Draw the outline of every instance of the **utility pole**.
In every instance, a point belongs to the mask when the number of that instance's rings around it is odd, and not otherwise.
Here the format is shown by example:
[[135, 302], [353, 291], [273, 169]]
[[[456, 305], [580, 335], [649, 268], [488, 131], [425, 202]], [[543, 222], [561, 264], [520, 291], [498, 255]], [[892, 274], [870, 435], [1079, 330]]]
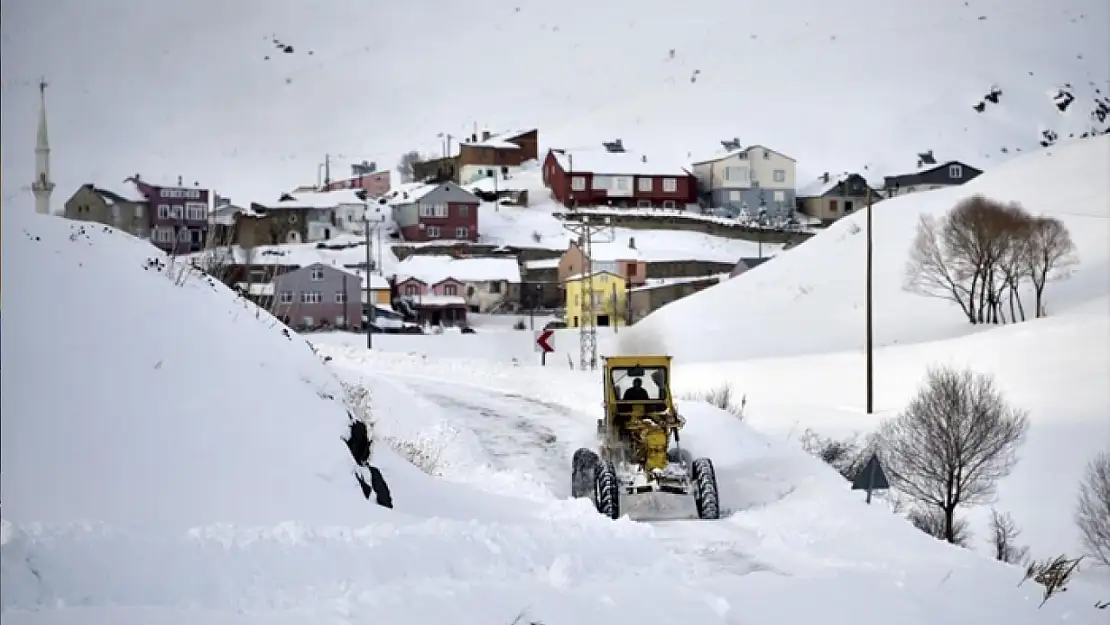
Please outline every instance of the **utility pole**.
[[324, 176], [323, 185], [325, 189], [330, 183], [330, 154], [325, 154], [324, 169]]
[[564, 224], [564, 228], [576, 235], [577, 245], [583, 257], [582, 275], [580, 279], [581, 287], [579, 314], [580, 348], [580, 370], [597, 370], [597, 347], [596, 340], [597, 326], [596, 311], [597, 303], [594, 296], [592, 262], [592, 245], [596, 235], [606, 235], [598, 242], [611, 242], [615, 240], [615, 232], [610, 224], [610, 219], [606, 217], [603, 225], [591, 224], [588, 214], [582, 218], [581, 222]]
[[874, 410], [873, 365], [873, 293], [872, 284], [873, 262], [872, 225], [872, 191], [868, 183], [866, 214], [866, 268], [865, 291], [866, 359], [866, 414], [873, 414]]
[[366, 333], [367, 347], [368, 351], [372, 349], [373, 323], [376, 317], [376, 304], [373, 300], [372, 293], [372, 285], [371, 262], [372, 258], [371, 237], [371, 232], [369, 214], [367, 214], [365, 218], [366, 269], [365, 267], [366, 279], [366, 287], [364, 291], [366, 299], [367, 315]]

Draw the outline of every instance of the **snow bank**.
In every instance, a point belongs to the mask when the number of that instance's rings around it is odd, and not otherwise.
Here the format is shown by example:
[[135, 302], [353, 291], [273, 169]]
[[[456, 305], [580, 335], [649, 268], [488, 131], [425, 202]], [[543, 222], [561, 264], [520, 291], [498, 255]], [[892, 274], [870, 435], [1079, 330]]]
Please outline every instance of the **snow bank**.
[[[1068, 281], [1050, 284], [1047, 293], [1050, 312], [1057, 313], [1110, 294], [1110, 188], [1106, 183], [1106, 171], [1110, 171], [1110, 136], [1069, 143], [1014, 159], [959, 187], [914, 194], [883, 201], [874, 208], [874, 332], [878, 345], [923, 341], [965, 334], [971, 331], [956, 305], [903, 291], [904, 268], [920, 214], [941, 215], [962, 199], [977, 193], [1002, 201], [1018, 201], [1033, 213], [1059, 217], [1070, 229], [1081, 263]], [[641, 321], [628, 332], [629, 336], [653, 335], [662, 339], [671, 354], [683, 362], [745, 359], [857, 349], [863, 346], [865, 215], [861, 212], [841, 220], [807, 242], [741, 276], [668, 305]]]

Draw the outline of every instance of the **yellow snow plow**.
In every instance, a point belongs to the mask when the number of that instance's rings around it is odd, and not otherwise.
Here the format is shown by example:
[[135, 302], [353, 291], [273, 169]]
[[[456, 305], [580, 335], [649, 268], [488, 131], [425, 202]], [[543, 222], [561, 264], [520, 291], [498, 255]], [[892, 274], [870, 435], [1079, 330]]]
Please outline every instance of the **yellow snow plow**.
[[712, 462], [707, 458], [695, 458], [680, 446], [680, 431], [686, 422], [675, 409], [670, 388], [671, 356], [616, 356], [603, 358], [604, 417], [598, 420], [597, 432], [599, 440], [597, 451], [581, 447], [572, 458], [572, 496], [592, 499], [599, 512], [614, 519], [621, 517], [621, 497], [652, 493], [664, 493], [693, 497], [699, 519], [719, 519], [720, 510], [716, 478]]

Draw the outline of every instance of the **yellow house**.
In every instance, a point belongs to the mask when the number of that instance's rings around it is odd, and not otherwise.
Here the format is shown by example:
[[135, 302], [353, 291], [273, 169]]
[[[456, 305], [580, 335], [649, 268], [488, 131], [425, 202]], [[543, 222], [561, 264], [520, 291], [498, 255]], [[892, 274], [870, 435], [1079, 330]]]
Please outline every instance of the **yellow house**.
[[378, 274], [369, 274], [369, 286], [367, 283], [367, 275], [360, 270], [354, 270], [354, 273], [360, 277], [363, 294], [362, 301], [364, 305], [370, 303], [378, 305], [391, 306], [391, 290], [388, 280], [384, 277]]
[[627, 326], [627, 306], [628, 302], [627, 283], [623, 277], [613, 272], [595, 270], [590, 280], [592, 293], [587, 293], [587, 275], [583, 274], [568, 276], [564, 281], [566, 316], [567, 327], [580, 327], [583, 301], [589, 301], [598, 326]]

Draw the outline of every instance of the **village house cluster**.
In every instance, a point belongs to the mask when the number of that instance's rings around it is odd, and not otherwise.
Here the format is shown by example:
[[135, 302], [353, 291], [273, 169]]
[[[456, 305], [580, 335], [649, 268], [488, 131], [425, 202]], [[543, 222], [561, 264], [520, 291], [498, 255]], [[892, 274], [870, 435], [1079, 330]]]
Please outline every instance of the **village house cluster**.
[[[962, 184], [982, 172], [959, 161], [938, 162], [930, 152], [918, 155], [917, 170], [885, 179], [882, 189], [872, 188], [859, 172], [826, 173], [813, 180], [799, 182], [794, 158], [769, 147], [722, 140], [718, 153], [695, 160], [628, 151], [622, 140], [599, 141], [596, 149], [539, 149], [539, 130], [532, 128], [499, 133], [483, 132], [464, 137], [447, 155], [410, 164], [413, 181], [394, 186], [392, 173], [367, 162], [352, 165], [349, 177], [323, 180], [238, 204], [193, 180], [148, 178], [138, 172], [119, 181], [90, 182], [79, 187], [65, 203], [64, 217], [108, 224], [144, 239], [168, 253], [210, 258], [213, 250], [224, 250], [220, 277], [297, 329], [335, 328], [413, 331], [420, 325], [467, 325], [467, 313], [513, 312], [536, 309], [564, 309], [566, 325], [576, 327], [583, 300], [589, 298], [600, 326], [631, 324], [660, 307], [756, 266], [767, 258], [738, 258], [726, 263], [689, 260], [645, 260], [632, 239], [596, 252], [588, 268], [578, 246], [555, 251], [495, 245], [482, 239], [480, 208], [490, 205], [527, 207], [556, 203], [564, 219], [594, 211], [701, 217], [706, 229], [748, 223], [772, 233], [798, 230], [801, 223], [828, 224], [872, 202], [904, 193]], [[543, 194], [516, 182], [517, 174], [527, 167], [541, 174]], [[386, 277], [380, 264], [384, 245], [398, 260]], [[365, 255], [336, 255], [327, 253], [358, 249]]]

